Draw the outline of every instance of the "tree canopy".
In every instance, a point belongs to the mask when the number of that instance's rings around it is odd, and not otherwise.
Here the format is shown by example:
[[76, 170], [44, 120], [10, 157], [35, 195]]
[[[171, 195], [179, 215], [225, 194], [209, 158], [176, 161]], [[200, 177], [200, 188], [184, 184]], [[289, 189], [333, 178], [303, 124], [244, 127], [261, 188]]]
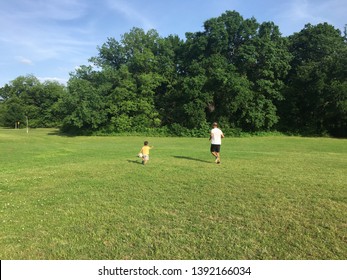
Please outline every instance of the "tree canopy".
[[255, 18], [245, 19], [235, 11], [227, 11], [218, 17], [205, 21], [203, 31], [186, 33], [185, 41], [173, 35], [163, 38], [154, 30], [145, 31], [139, 28], [134, 28], [122, 35], [119, 41], [109, 37], [105, 43], [97, 48], [98, 54], [89, 60], [90, 64], [79, 67], [71, 76], [66, 87], [53, 82], [40, 83], [34, 76], [19, 77], [0, 89], [0, 125], [13, 126], [14, 121], [22, 121], [26, 115], [32, 120], [31, 126], [40, 127], [59, 126], [62, 130], [76, 133], [95, 132], [110, 133], [155, 130], [165, 130], [180, 136], [185, 134], [197, 136], [204, 134], [212, 121], [218, 121], [225, 130], [264, 131], [275, 129], [280, 131], [345, 137], [347, 117], [347, 41], [340, 31], [327, 23], [315, 25], [307, 24], [303, 30], [288, 37], [283, 37], [278, 27], [272, 22], [258, 23]]

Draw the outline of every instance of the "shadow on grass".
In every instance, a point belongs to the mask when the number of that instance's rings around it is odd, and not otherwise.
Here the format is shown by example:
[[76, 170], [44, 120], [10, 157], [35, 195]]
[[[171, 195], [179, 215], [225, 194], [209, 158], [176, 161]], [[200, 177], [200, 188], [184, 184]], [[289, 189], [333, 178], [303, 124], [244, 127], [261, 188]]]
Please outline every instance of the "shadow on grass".
[[61, 132], [58, 130], [56, 131], [52, 131], [47, 133], [48, 136], [55, 136], [66, 137], [70, 137], [87, 136], [91, 136], [92, 134], [85, 133], [85, 134], [69, 133], [65, 132]]
[[139, 161], [133, 160], [126, 160], [130, 163], [138, 164], [142, 165], [143, 164]]
[[208, 161], [195, 158], [184, 156], [173, 156], [174, 158], [188, 160], [200, 162], [207, 163], [211, 163], [211, 161]]

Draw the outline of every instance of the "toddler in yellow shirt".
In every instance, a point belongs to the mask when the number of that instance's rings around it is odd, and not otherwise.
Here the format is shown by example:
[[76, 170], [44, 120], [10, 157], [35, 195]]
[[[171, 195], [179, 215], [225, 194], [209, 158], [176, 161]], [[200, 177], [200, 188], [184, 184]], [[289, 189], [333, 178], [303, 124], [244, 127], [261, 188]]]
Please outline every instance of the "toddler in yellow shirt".
[[149, 154], [150, 150], [151, 149], [155, 147], [147, 145], [149, 144], [148, 141], [145, 141], [143, 146], [140, 152], [141, 155], [142, 153], [142, 164], [146, 165], [145, 164], [148, 162], [149, 158]]

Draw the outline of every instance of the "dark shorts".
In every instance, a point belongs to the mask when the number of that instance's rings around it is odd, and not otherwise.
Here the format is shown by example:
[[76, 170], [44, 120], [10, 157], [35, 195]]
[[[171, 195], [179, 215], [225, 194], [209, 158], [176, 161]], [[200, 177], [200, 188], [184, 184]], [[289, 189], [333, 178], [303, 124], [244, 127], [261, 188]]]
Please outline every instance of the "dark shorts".
[[212, 152], [216, 152], [219, 153], [220, 151], [220, 146], [222, 145], [218, 145], [212, 144], [211, 145], [210, 151]]

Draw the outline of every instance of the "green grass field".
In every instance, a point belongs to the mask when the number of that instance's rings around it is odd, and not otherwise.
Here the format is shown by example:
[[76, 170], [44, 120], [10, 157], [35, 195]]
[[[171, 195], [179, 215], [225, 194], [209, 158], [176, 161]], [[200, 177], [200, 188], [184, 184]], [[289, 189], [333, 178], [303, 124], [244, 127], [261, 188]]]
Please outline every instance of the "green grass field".
[[[209, 140], [200, 138], [110, 137], [68, 137], [59, 135], [55, 130], [40, 129], [28, 131], [0, 129], [0, 259], [263, 259], [347, 259], [347, 140], [323, 138], [308, 138], [277, 136], [267, 137], [225, 138], [222, 147], [222, 163], [218, 166], [209, 152]], [[154, 145], [148, 165], [143, 166], [136, 156], [145, 140], [149, 140], [150, 145]]]

